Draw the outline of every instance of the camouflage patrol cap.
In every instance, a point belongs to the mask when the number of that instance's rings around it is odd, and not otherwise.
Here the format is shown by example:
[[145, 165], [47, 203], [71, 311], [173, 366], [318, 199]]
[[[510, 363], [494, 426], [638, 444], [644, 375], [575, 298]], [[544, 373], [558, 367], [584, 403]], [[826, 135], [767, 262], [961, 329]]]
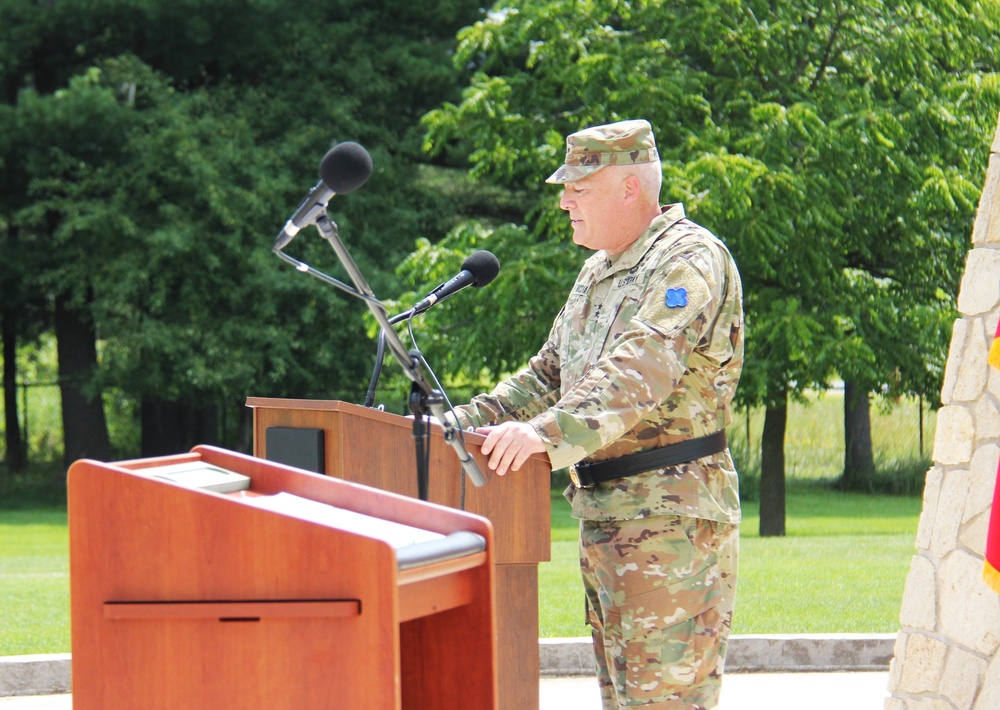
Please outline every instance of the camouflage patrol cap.
[[635, 119], [588, 128], [569, 135], [566, 139], [566, 150], [565, 163], [547, 179], [547, 183], [563, 184], [575, 182], [596, 172], [607, 165], [625, 165], [658, 162], [659, 158], [652, 129], [648, 121], [641, 119]]

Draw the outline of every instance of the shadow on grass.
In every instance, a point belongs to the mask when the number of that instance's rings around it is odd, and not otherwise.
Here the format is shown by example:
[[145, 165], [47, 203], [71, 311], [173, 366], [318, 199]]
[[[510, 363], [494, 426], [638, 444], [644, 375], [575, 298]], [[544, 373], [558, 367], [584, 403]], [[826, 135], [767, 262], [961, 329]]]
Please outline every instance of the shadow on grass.
[[27, 472], [13, 473], [0, 466], [0, 509], [15, 510], [46, 508], [65, 508], [67, 500], [66, 481], [66, 472], [60, 463], [41, 463], [29, 465]]

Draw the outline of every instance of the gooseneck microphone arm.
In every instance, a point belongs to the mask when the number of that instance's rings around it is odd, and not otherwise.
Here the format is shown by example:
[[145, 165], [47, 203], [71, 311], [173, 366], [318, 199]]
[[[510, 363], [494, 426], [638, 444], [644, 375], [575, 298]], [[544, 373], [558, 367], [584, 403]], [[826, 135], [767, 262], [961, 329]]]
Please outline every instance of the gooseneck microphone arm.
[[324, 155], [319, 168], [320, 180], [306, 195], [278, 235], [272, 249], [277, 256], [303, 273], [307, 273], [357, 298], [367, 300], [371, 297], [333, 277], [326, 274], [286, 254], [282, 251], [303, 228], [317, 223], [320, 218], [326, 216], [326, 208], [329, 201], [335, 194], [348, 194], [364, 184], [372, 174], [373, 168], [371, 157], [367, 150], [358, 143], [348, 141], [337, 144]]
[[[397, 334], [392, 328], [384, 306], [376, 297], [338, 236], [338, 228], [326, 213], [327, 202], [336, 194], [346, 194], [360, 187], [372, 174], [372, 158], [363, 146], [351, 141], [335, 145], [324, 157], [320, 166], [320, 181], [305, 197], [279, 234], [272, 249], [277, 256], [301, 271], [312, 275], [365, 302], [378, 323], [390, 350], [411, 382], [410, 409], [414, 416], [414, 435], [418, 442], [417, 461], [419, 495], [422, 500], [427, 500], [428, 461], [427, 448], [429, 440], [424, 417], [430, 412], [444, 428], [444, 440], [453, 447], [466, 475], [478, 486], [485, 486], [486, 480], [475, 461], [465, 448], [461, 433], [445, 415], [443, 393], [432, 388], [422, 373], [420, 352], [408, 352]], [[354, 285], [350, 286], [284, 253], [284, 249], [301, 229], [313, 223], [333, 249]], [[451, 293], [438, 293], [428, 307], [464, 286], [450, 283]]]
[[[410, 309], [390, 319], [390, 324], [395, 324], [401, 321], [424, 313], [434, 305], [443, 301], [467, 287], [481, 288], [491, 283], [499, 273], [500, 265], [496, 256], [487, 250], [480, 250], [471, 255], [462, 263], [461, 270], [455, 277], [441, 284]], [[365, 401], [364, 406], [373, 407], [384, 358], [385, 342], [385, 332], [379, 330], [376, 360]]]
[[431, 388], [424, 378], [415, 357], [408, 352], [398, 335], [391, 327], [385, 307], [375, 296], [360, 270], [339, 238], [337, 225], [324, 213], [316, 222], [316, 226], [325, 240], [331, 245], [341, 264], [347, 272], [359, 293], [363, 295], [366, 303], [379, 325], [386, 333], [386, 339], [389, 349], [399, 361], [408, 378], [419, 386], [426, 394], [431, 395]]
[[299, 271], [312, 275], [346, 293], [362, 300], [368, 300], [367, 296], [349, 285], [325, 273], [315, 269], [315, 268], [288, 255], [279, 249], [274, 249], [274, 253], [281, 259], [295, 267]]
[[[466, 473], [476, 486], [484, 486], [486, 480], [475, 461], [465, 448], [458, 431], [445, 415], [443, 394], [429, 385], [422, 372], [419, 357], [408, 351], [393, 328], [383, 304], [378, 300], [339, 237], [337, 225], [324, 212], [316, 221], [316, 225], [322, 236], [331, 246], [372, 314], [385, 334], [386, 344], [411, 382], [410, 408], [415, 418], [414, 429], [415, 437], [423, 432], [423, 415], [429, 411], [444, 428], [445, 440], [455, 451]], [[427, 500], [427, 478], [426, 461], [418, 450], [418, 487], [421, 500]]]

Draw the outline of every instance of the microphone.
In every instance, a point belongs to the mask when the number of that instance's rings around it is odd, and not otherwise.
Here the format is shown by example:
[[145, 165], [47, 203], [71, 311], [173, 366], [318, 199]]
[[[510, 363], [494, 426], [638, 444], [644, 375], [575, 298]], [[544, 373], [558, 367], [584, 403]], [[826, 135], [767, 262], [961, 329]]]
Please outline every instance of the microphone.
[[[497, 257], [488, 251], [482, 250], [472, 254], [462, 263], [462, 271], [450, 280], [440, 285], [412, 308], [388, 319], [390, 325], [423, 313], [436, 303], [444, 300], [458, 291], [470, 285], [480, 288], [492, 282], [498, 274], [500, 266]], [[384, 358], [385, 338], [385, 330], [380, 329], [379, 333], [375, 364], [364, 404], [365, 408], [373, 406]], [[464, 460], [463, 467], [475, 482], [478, 471], [472, 473]], [[475, 466], [475, 461], [470, 465]]]
[[422, 313], [437, 303], [444, 300], [461, 290], [469, 286], [480, 288], [486, 286], [494, 280], [498, 274], [500, 265], [496, 256], [489, 251], [481, 250], [472, 254], [463, 262], [461, 271], [451, 279], [434, 289], [411, 309], [413, 315]]
[[358, 143], [349, 141], [338, 144], [325, 155], [320, 166], [320, 175], [322, 182], [336, 194], [347, 194], [362, 186], [369, 178], [373, 171], [373, 164], [371, 156], [365, 148]]
[[293, 215], [286, 223], [276, 239], [273, 250], [279, 251], [289, 244], [301, 229], [314, 223], [331, 198], [336, 194], [348, 194], [365, 183], [372, 173], [373, 167], [371, 156], [365, 148], [357, 143], [348, 141], [338, 144], [329, 150], [321, 161], [319, 172], [321, 179], [309, 192], [299, 205]]

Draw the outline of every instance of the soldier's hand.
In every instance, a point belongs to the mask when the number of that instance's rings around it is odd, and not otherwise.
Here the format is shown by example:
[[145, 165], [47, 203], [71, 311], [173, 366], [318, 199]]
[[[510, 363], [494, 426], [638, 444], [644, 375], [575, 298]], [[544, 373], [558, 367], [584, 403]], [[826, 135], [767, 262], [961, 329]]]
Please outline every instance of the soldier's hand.
[[487, 436], [481, 448], [483, 454], [488, 457], [488, 466], [499, 476], [505, 475], [508, 470], [517, 471], [532, 454], [546, 452], [544, 443], [532, 426], [524, 422], [506, 422], [497, 426], [477, 427], [476, 432]]

